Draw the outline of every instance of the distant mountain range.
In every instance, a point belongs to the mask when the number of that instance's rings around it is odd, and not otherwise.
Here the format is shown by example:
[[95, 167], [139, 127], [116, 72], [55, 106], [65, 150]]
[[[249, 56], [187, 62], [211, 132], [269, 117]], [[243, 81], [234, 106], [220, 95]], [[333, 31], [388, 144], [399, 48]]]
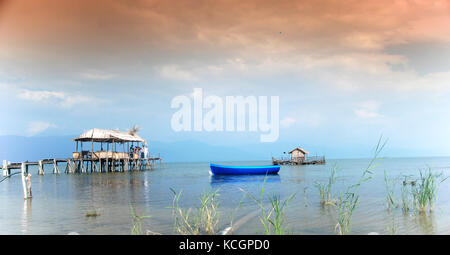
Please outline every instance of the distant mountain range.
[[[355, 144], [351, 144], [346, 146], [315, 143], [311, 139], [298, 144], [294, 141], [270, 143], [242, 144], [231, 146], [218, 145], [218, 146], [192, 140], [173, 142], [149, 141], [149, 151], [152, 156], [160, 154], [164, 162], [205, 162], [271, 160], [271, 156], [278, 157], [282, 155], [288, 156], [287, 152], [295, 147], [300, 146], [309, 151], [311, 156], [318, 155], [324, 155], [328, 158], [367, 158], [372, 156], [373, 146], [367, 146]], [[34, 136], [30, 137], [20, 136], [0, 136], [0, 165], [2, 160], [7, 160], [12, 162], [31, 161], [35, 161], [47, 158], [66, 158], [71, 157], [72, 153], [76, 150], [76, 143], [71, 140], [78, 135], [65, 135], [63, 136]], [[425, 154], [421, 151], [410, 148], [405, 149], [401, 148], [389, 148], [384, 150], [385, 155], [392, 157], [437, 156], [441, 155]], [[85, 149], [91, 149], [90, 144], [86, 145]]]
[[[253, 145], [239, 146], [243, 148], [237, 148], [229, 146], [215, 146], [195, 141], [167, 142], [149, 141], [149, 148], [151, 156], [160, 154], [164, 162], [185, 162], [208, 161], [235, 161], [258, 160], [271, 160], [271, 150], [276, 152], [276, 149], [267, 145]], [[76, 150], [76, 144], [72, 140], [76, 135], [71, 136], [35, 136], [31, 137], [17, 136], [0, 136], [0, 161], [4, 159], [13, 162], [28, 161], [35, 161], [46, 158], [66, 158], [71, 157], [72, 152]], [[86, 149], [90, 149], [90, 145], [87, 145]]]

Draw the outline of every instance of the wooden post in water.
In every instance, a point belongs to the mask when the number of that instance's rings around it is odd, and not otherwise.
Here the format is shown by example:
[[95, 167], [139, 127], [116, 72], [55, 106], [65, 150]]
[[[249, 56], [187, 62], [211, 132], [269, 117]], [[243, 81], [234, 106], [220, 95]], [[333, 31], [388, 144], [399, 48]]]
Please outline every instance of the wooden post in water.
[[27, 199], [32, 198], [31, 182], [31, 174], [27, 173], [26, 181], [27, 185]]
[[112, 167], [112, 172], [116, 172], [116, 160], [114, 156], [115, 156], [116, 150], [116, 145], [114, 139], [113, 141], [112, 148], [113, 152]]
[[70, 173], [72, 172], [71, 167], [72, 166], [70, 162], [70, 159], [67, 159], [66, 170], [67, 168], [67, 173], [71, 174]]
[[44, 175], [44, 168], [42, 160], [39, 160], [38, 163], [38, 174], [40, 175]]
[[105, 167], [106, 171], [104, 172], [108, 172], [109, 170], [109, 165], [108, 167], [109, 159], [109, 152], [108, 154], [109, 150], [109, 142], [107, 145], [106, 156]]
[[28, 197], [27, 187], [26, 182], [25, 170], [26, 166], [24, 162], [22, 162], [21, 165], [21, 175], [23, 191], [24, 195], [24, 199], [27, 199]]
[[94, 170], [94, 149], [93, 138], [91, 141], [92, 148], [91, 161], [92, 159], [91, 164], [91, 174]]
[[53, 159], [54, 170], [53, 171], [54, 174], [59, 174], [59, 169], [58, 168], [56, 159]]
[[80, 155], [81, 155], [80, 159], [81, 171], [79, 171], [83, 173], [84, 172], [84, 168], [83, 155], [83, 143], [81, 140], [80, 144], [81, 148], [80, 152], [81, 151]]
[[2, 171], [3, 169], [3, 176], [6, 177], [8, 176], [7, 163], [7, 161], [5, 160], [3, 160]]
[[77, 158], [77, 160], [74, 159], [75, 169], [75, 173], [79, 173], [80, 171], [80, 162]]

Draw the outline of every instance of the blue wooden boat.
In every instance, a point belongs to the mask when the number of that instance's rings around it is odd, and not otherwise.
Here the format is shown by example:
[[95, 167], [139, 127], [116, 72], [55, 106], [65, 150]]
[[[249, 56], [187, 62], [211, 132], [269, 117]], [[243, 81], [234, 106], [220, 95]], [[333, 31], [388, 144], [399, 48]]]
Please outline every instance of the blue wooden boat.
[[229, 166], [213, 164], [211, 162], [210, 167], [212, 176], [213, 175], [246, 175], [277, 174], [280, 169], [280, 165], [258, 166]]

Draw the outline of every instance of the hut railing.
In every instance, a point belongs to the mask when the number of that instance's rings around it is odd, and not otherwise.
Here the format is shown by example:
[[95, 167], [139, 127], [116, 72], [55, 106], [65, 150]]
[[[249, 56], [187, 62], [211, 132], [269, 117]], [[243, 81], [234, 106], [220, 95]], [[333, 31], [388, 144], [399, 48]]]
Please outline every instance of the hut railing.
[[324, 162], [325, 160], [325, 156], [307, 156], [304, 161], [307, 162], [317, 161], [318, 162]]

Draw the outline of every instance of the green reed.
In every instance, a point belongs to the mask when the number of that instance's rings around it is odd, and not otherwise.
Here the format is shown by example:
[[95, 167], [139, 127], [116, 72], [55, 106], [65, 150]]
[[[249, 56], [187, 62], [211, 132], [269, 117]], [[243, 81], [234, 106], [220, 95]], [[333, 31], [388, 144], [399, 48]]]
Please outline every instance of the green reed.
[[394, 208], [397, 208], [398, 206], [397, 202], [394, 195], [395, 186], [395, 182], [389, 179], [387, 175], [386, 171], [384, 171], [384, 178], [386, 190], [386, 194], [387, 206], [389, 211]]
[[332, 198], [332, 189], [334, 182], [335, 184], [336, 178], [337, 166], [335, 166], [330, 170], [330, 175], [328, 179], [328, 183], [326, 184], [318, 182], [315, 182], [314, 186], [318, 189], [320, 196], [322, 205], [336, 205], [336, 200]]
[[351, 230], [350, 227], [353, 214], [359, 201], [359, 196], [358, 192], [360, 187], [364, 182], [368, 181], [373, 178], [373, 171], [377, 166], [376, 162], [380, 160], [379, 155], [386, 144], [387, 140], [382, 143], [382, 137], [380, 137], [375, 150], [373, 158], [370, 161], [368, 165], [364, 170], [360, 178], [359, 182], [346, 188], [345, 192], [340, 192], [338, 201], [337, 206], [338, 221], [335, 227], [335, 229], [339, 235], [349, 234]]
[[180, 207], [179, 202], [182, 193], [181, 191], [177, 193], [175, 190], [171, 189], [174, 195], [173, 203], [172, 205], [173, 215], [175, 219], [174, 226], [177, 233], [184, 235], [189, 235], [210, 234], [212, 235], [217, 233], [217, 226], [219, 222], [219, 216], [218, 212], [219, 204], [217, 200], [218, 194], [218, 190], [213, 192], [209, 191], [205, 192], [200, 198], [200, 207], [197, 208], [196, 214], [191, 211], [194, 211], [190, 208], [186, 210]]
[[416, 182], [414, 181], [408, 182], [408, 176], [404, 176], [404, 179], [401, 186], [401, 190], [402, 208], [403, 212], [406, 213], [410, 210], [410, 206], [412, 203], [411, 194], [411, 188]]
[[96, 217], [100, 216], [100, 214], [95, 208], [94, 210], [86, 212], [85, 215], [85, 217]]
[[398, 230], [398, 222], [397, 224], [395, 216], [392, 216], [391, 222], [387, 224], [386, 229], [387, 232], [390, 232], [391, 235], [396, 235]]
[[427, 171], [423, 173], [421, 169], [419, 178], [416, 183], [416, 185], [412, 186], [411, 191], [413, 198], [413, 203], [414, 207], [417, 211], [422, 213], [427, 211], [427, 209], [432, 212], [434, 203], [436, 199], [436, 194], [439, 184], [448, 178], [442, 178], [442, 173], [433, 173], [429, 167]]
[[259, 218], [264, 228], [264, 233], [267, 235], [281, 235], [286, 233], [285, 220], [285, 210], [289, 202], [294, 198], [295, 194], [290, 195], [287, 199], [283, 200], [278, 196], [274, 194], [269, 198], [271, 208], [266, 208], [264, 205], [263, 198], [264, 192], [267, 176], [266, 176], [263, 183], [262, 187], [259, 193], [259, 197], [258, 198], [252, 195], [245, 190], [241, 188], [239, 189], [249, 196], [258, 206], [261, 212], [261, 214]]
[[140, 235], [143, 233], [142, 230], [142, 220], [146, 218], [150, 218], [150, 216], [141, 216], [137, 214], [134, 208], [130, 202], [130, 208], [133, 221], [133, 226], [131, 230], [131, 233], [136, 235]]
[[304, 202], [304, 206], [307, 207], [308, 207], [308, 206], [307, 191], [308, 187], [304, 187], [303, 192]]

